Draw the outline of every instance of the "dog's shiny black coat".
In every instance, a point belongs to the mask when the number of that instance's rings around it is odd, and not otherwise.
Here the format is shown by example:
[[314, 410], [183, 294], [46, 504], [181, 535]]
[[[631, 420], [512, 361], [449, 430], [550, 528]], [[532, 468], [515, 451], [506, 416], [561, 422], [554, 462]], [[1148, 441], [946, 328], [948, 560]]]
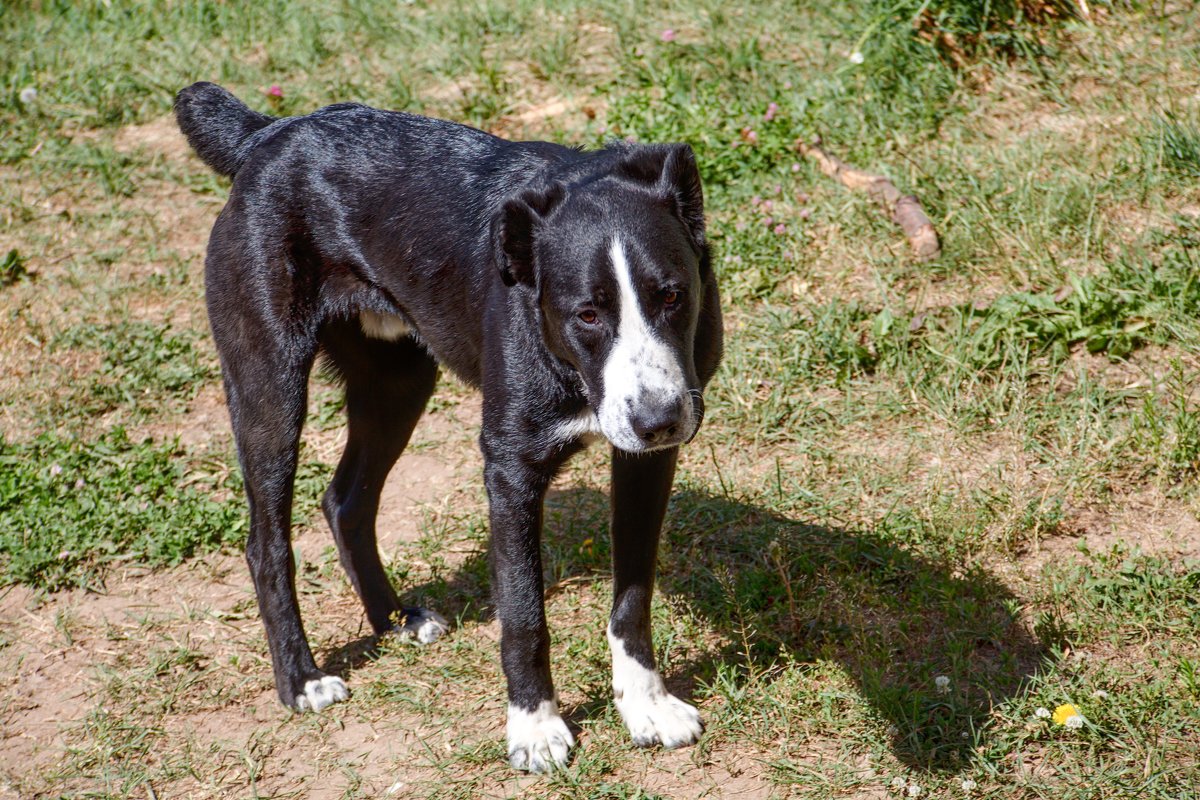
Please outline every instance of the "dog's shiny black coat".
[[[694, 158], [686, 145], [616, 145], [590, 153], [542, 142], [509, 142], [463, 125], [349, 104], [331, 106], [302, 117], [276, 119], [252, 111], [219, 86], [199, 82], [177, 95], [176, 117], [193, 148], [215, 171], [234, 178], [229, 198], [214, 227], [207, 252], [205, 288], [252, 518], [247, 550], [282, 703], [297, 709], [307, 684], [322, 677], [309, 650], [297, 606], [289, 538], [292, 494], [308, 374], [320, 352], [344, 381], [349, 429], [347, 447], [322, 503], [345, 568], [377, 633], [425, 612], [403, 607], [384, 573], [376, 547], [375, 518], [382, 485], [427, 404], [439, 364], [483, 391], [482, 447], [490, 505], [493, 590], [502, 630], [502, 657], [511, 706], [531, 711], [553, 696], [539, 548], [544, 494], [558, 468], [584, 445], [583, 434], [568, 424], [600, 406], [606, 357], [613, 345], [617, 288], [606, 255], [613, 236], [624, 241], [654, 335], [679, 354], [699, 425], [700, 391], [717, 368], [722, 346], [718, 296], [705, 242], [702, 195]], [[613, 449], [612, 515], [615, 593], [611, 629], [638, 663], [653, 670], [649, 615], [657, 541], [673, 477], [678, 441], [659, 448], [651, 431], [641, 454]], [[358, 317], [366, 311], [402, 319], [412, 333], [391, 342], [366, 335]], [[650, 407], [642, 416], [675, 413]]]

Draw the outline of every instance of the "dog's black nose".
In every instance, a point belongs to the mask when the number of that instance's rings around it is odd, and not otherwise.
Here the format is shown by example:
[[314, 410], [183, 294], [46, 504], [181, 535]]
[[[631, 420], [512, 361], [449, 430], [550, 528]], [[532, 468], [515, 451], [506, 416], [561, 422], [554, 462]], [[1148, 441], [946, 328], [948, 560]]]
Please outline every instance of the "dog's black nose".
[[646, 409], [633, 418], [632, 423], [634, 431], [639, 438], [648, 444], [654, 444], [668, 439], [677, 433], [681, 417], [682, 404], [678, 401], [670, 405]]

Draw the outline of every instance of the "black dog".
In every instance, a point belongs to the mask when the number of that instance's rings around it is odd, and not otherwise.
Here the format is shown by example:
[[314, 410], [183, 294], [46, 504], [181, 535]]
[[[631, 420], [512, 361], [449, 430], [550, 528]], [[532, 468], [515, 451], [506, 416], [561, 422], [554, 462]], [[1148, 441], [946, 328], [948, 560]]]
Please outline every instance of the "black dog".
[[614, 602], [609, 628], [616, 703], [637, 744], [673, 747], [695, 742], [703, 729], [697, 710], [667, 693], [655, 667], [649, 617], [658, 539], [680, 446], [695, 435], [703, 415], [701, 391], [718, 366], [722, 347], [721, 316], [705, 238], [701, 183], [688, 145], [615, 145], [590, 153], [542, 142], [508, 142], [463, 125], [351, 104], [329, 106], [305, 117], [278, 119], [256, 113], [217, 85], [200, 82], [178, 93], [175, 108], [179, 125], [200, 157], [218, 173], [235, 177], [228, 202], [215, 223], [206, 258], [206, 295], [251, 512], [247, 552], [282, 703], [294, 709], [315, 711], [349, 696], [344, 682], [317, 669], [299, 618], [289, 540], [293, 486], [310, 369], [321, 352], [345, 383], [349, 441], [322, 504], [345, 568], [376, 633], [398, 629], [429, 642], [448, 628], [437, 613], [402, 606], [378, 558], [375, 521], [382, 486], [428, 402], [439, 364], [483, 391], [482, 447], [490, 508], [492, 585], [502, 632], [501, 656], [508, 685], [508, 753], [513, 767], [540, 772], [565, 763], [574, 739], [559, 715], [551, 677], [540, 552], [543, 494], [563, 462], [597, 437], [611, 442]]

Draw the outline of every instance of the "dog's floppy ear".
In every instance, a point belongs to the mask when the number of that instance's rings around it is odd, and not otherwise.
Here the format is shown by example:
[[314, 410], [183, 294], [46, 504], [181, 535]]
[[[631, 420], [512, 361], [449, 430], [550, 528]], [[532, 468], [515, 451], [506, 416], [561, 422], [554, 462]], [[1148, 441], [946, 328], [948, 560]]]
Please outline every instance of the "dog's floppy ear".
[[698, 251], [702, 252], [705, 247], [704, 201], [700, 176], [694, 153], [689, 144], [680, 144], [640, 146], [631, 150], [622, 162], [621, 171], [627, 176], [639, 182], [650, 184], [655, 194], [663, 200], [684, 225]]
[[533, 247], [536, 229], [543, 219], [562, 198], [564, 190], [560, 184], [553, 184], [545, 188], [527, 189], [505, 202], [494, 225], [495, 261], [505, 285], [512, 286], [519, 283], [532, 286], [535, 282]]
[[685, 226], [698, 250], [703, 251], [705, 247], [704, 199], [700, 175], [692, 147], [687, 144], [672, 145], [665, 161], [658, 185], [659, 192], [673, 201], [674, 211]]

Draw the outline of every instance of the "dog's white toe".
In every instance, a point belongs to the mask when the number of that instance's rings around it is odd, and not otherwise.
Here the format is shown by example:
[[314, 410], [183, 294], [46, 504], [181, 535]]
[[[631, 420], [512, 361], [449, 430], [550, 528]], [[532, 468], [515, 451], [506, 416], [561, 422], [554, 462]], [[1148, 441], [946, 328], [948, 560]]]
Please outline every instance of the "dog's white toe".
[[700, 715], [695, 708], [667, 692], [657, 696], [643, 695], [632, 697], [627, 696], [616, 700], [616, 705], [636, 745], [646, 747], [659, 744], [668, 749], [694, 744], [705, 730]]
[[689, 745], [699, 740], [704, 728], [699, 712], [693, 707], [668, 692], [658, 672], [630, 655], [624, 641], [615, 635], [610, 627], [608, 634], [613, 658], [613, 679], [614, 701], [636, 745], [644, 747], [659, 744], [668, 749]]
[[573, 736], [558, 712], [556, 701], [543, 701], [535, 711], [529, 712], [512, 705], [508, 708], [507, 729], [508, 755], [510, 764], [515, 769], [537, 773], [543, 773], [566, 766], [570, 749], [576, 744]]
[[449, 622], [441, 615], [436, 612], [426, 609], [414, 609], [405, 615], [396, 631], [401, 638], [423, 644], [428, 644], [437, 640], [450, 630]]
[[349, 698], [349, 691], [344, 681], [336, 676], [325, 676], [319, 679], [308, 680], [305, 684], [303, 694], [296, 696], [296, 703], [298, 710], [318, 712], [335, 703]]

